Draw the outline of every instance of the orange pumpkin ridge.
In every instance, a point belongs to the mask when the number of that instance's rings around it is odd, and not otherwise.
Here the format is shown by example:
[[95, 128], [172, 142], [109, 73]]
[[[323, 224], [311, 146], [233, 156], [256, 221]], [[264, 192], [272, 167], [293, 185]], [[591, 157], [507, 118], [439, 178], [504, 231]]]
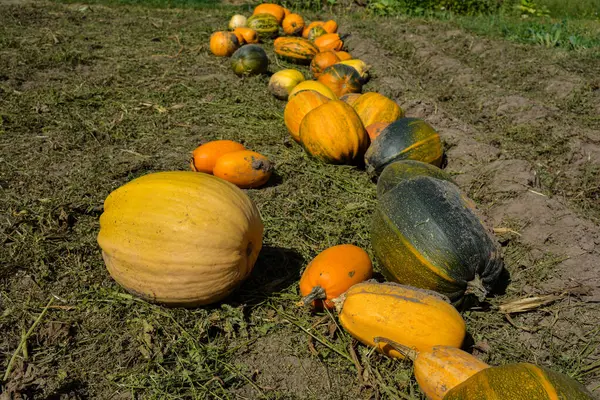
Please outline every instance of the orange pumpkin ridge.
[[373, 272], [371, 260], [364, 250], [356, 246], [348, 244], [344, 244], [331, 247], [318, 254], [309, 264], [303, 273], [300, 282], [300, 290], [303, 297], [302, 301], [304, 305], [312, 304], [317, 307], [323, 305], [332, 310], [335, 306], [332, 300], [338, 297], [353, 285], [371, 278]]

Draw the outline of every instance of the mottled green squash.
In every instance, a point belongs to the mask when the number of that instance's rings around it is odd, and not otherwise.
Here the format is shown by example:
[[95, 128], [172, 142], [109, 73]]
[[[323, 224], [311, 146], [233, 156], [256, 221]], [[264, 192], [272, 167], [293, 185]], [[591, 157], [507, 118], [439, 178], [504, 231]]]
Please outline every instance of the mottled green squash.
[[444, 400], [496, 400], [500, 399], [513, 400], [593, 400], [592, 394], [580, 383], [562, 374], [546, 368], [527, 363], [518, 363], [484, 369], [452, 389], [444, 396]]
[[259, 13], [261, 14], [256, 14], [247, 19], [247, 27], [255, 30], [258, 34], [261, 39], [266, 38], [272, 38], [278, 35], [279, 29], [279, 23], [276, 17], [270, 14], [266, 13]]
[[311, 61], [319, 51], [317, 47], [313, 43], [306, 39], [297, 37], [279, 37], [274, 42], [274, 47], [275, 53], [291, 61], [301, 64], [310, 64]]
[[403, 160], [394, 162], [386, 166], [377, 181], [377, 196], [380, 197], [387, 191], [403, 181], [416, 178], [420, 176], [427, 176], [438, 179], [448, 181], [454, 183], [450, 175], [443, 170], [433, 165], [413, 160]]
[[231, 67], [235, 74], [239, 76], [261, 74], [267, 72], [269, 64], [269, 60], [266, 53], [261, 46], [254, 44], [249, 44], [243, 46], [234, 52], [231, 58]]
[[428, 124], [423, 120], [415, 118], [400, 118], [389, 125], [374, 139], [369, 149], [365, 155], [365, 161], [369, 174], [379, 174], [385, 166], [394, 161], [410, 159], [430, 163], [437, 166], [441, 165], [443, 153], [443, 148], [439, 134]]
[[426, 176], [422, 176], [400, 182], [379, 196], [371, 227], [371, 240], [373, 249], [384, 274], [389, 280], [419, 288], [433, 290], [448, 296], [457, 307], [467, 300], [483, 300], [496, 284], [503, 270], [503, 263], [496, 243], [477, 215], [472, 202], [451, 182]]

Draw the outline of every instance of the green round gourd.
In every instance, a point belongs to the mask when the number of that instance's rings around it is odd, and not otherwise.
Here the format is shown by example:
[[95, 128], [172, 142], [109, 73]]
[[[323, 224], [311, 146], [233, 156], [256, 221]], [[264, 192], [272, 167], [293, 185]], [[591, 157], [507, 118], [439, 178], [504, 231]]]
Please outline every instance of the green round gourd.
[[428, 176], [437, 179], [448, 181], [454, 184], [454, 182], [450, 175], [443, 170], [433, 165], [414, 160], [402, 160], [391, 163], [384, 168], [377, 181], [377, 196], [380, 197], [392, 188], [403, 181], [416, 178], [420, 176]]
[[261, 39], [264, 38], [272, 38], [278, 35], [279, 29], [279, 23], [276, 17], [270, 14], [264, 13], [252, 15], [247, 21], [247, 27], [254, 29], [257, 33]]
[[307, 39], [312, 42], [313, 41], [320, 36], [324, 35], [328, 33], [324, 28], [323, 26], [319, 25], [318, 25], [311, 28], [308, 33]]
[[369, 149], [365, 155], [365, 163], [370, 174], [379, 174], [389, 164], [394, 161], [411, 159], [428, 163], [438, 166], [442, 164], [443, 148], [439, 134], [427, 123], [421, 119], [413, 118], [401, 118], [388, 125], [372, 143]]
[[267, 72], [269, 64], [269, 60], [265, 51], [261, 46], [253, 44], [243, 46], [234, 53], [231, 58], [231, 65], [234, 72], [237, 76], [250, 75], [255, 75]]
[[373, 217], [371, 228], [372, 247], [384, 274], [390, 281], [439, 292], [447, 296], [457, 306], [471, 303], [473, 297], [481, 301], [496, 285], [503, 271], [503, 264], [498, 247], [478, 216], [474, 204], [453, 183], [428, 176], [419, 176], [414, 178], [401, 181], [378, 197], [378, 204]]
[[450, 390], [445, 396], [443, 400], [486, 400], [499, 399], [522, 400], [594, 400], [590, 392], [580, 383], [564, 375], [546, 368], [527, 363], [519, 363], [484, 369]]

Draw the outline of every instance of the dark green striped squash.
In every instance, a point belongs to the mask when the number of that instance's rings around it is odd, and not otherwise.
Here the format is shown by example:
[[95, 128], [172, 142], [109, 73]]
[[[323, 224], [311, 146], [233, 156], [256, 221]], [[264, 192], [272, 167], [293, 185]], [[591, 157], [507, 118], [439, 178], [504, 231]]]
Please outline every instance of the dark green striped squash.
[[248, 75], [255, 75], [267, 72], [269, 64], [269, 60], [265, 51], [261, 46], [254, 44], [249, 44], [243, 46], [234, 52], [231, 58], [231, 65], [234, 73], [239, 76]]
[[247, 27], [255, 30], [258, 34], [260, 38], [271, 38], [277, 36], [279, 29], [279, 23], [276, 17], [270, 14], [264, 13], [252, 15], [247, 21]]
[[401, 181], [378, 197], [378, 204], [372, 220], [371, 231], [372, 247], [384, 274], [389, 280], [423, 289], [434, 290], [447, 296], [456, 306], [472, 304], [474, 300], [482, 301], [496, 285], [503, 270], [503, 263], [496, 243], [480, 219], [473, 203], [453, 183], [428, 176], [420, 176]]
[[380, 197], [392, 188], [403, 181], [416, 178], [422, 176], [428, 176], [437, 179], [448, 181], [454, 183], [450, 175], [443, 170], [433, 165], [413, 160], [403, 160], [394, 162], [386, 166], [377, 181], [377, 196]]
[[443, 153], [443, 148], [439, 134], [427, 123], [421, 119], [413, 118], [400, 118], [387, 126], [373, 141], [369, 149], [365, 155], [365, 163], [370, 174], [379, 174], [385, 166], [394, 161], [410, 159], [430, 163], [437, 166], [441, 165]]
[[498, 399], [523, 400], [593, 400], [592, 394], [580, 383], [567, 376], [543, 367], [527, 363], [519, 363], [487, 368], [477, 373], [462, 383], [454, 387], [444, 396], [443, 400], [494, 400]]
[[313, 43], [306, 39], [297, 37], [279, 37], [274, 42], [274, 47], [275, 53], [284, 58], [300, 64], [309, 64], [314, 57], [319, 51], [317, 47]]

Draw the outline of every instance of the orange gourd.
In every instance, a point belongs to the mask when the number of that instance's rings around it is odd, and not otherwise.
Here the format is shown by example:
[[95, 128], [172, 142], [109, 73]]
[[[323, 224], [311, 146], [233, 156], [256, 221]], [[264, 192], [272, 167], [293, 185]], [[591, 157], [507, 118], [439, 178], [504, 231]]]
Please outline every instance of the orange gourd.
[[451, 346], [436, 346], [430, 349], [418, 352], [408, 347], [385, 338], [376, 337], [374, 340], [376, 344], [381, 343], [389, 346], [414, 362], [414, 374], [420, 388], [429, 400], [443, 400], [444, 396], [452, 389], [474, 375], [490, 366], [467, 352]]
[[302, 35], [304, 38], [308, 38], [308, 35], [311, 29], [316, 26], [322, 26], [326, 23], [323, 21], [314, 21], [309, 24], [305, 26], [303, 30]]
[[404, 113], [397, 103], [387, 97], [375, 92], [370, 92], [362, 95], [353, 105], [353, 107], [360, 117], [365, 127], [377, 122], [393, 122], [402, 117], [403, 117]]
[[338, 29], [338, 25], [336, 21], [332, 20], [328, 20], [330, 21], [325, 22], [323, 26], [327, 33], [336, 33]]
[[335, 64], [325, 69], [318, 79], [318, 81], [328, 87], [339, 97], [340, 97], [348, 93], [360, 93], [362, 89], [362, 81], [358, 72], [353, 68], [347, 65], [341, 64]]
[[219, 31], [213, 33], [210, 38], [210, 49], [213, 54], [221, 57], [230, 56], [240, 47], [240, 43], [236, 35], [232, 32], [223, 31]]
[[365, 128], [370, 139], [373, 140], [391, 123], [389, 122], [376, 122], [372, 124], [371, 124]]
[[214, 140], [206, 143], [196, 148], [193, 152], [190, 164], [192, 170], [196, 172], [202, 172], [212, 174], [215, 164], [220, 157], [228, 153], [245, 150], [245, 147], [240, 143], [229, 140]]
[[241, 188], [254, 188], [259, 187], [265, 184], [271, 176], [273, 167], [272, 163], [264, 156], [256, 152], [248, 150], [243, 150], [225, 154], [218, 159], [213, 170], [214, 175], [236, 185]]
[[285, 11], [283, 7], [279, 5], [270, 3], [264, 3], [257, 6], [254, 10], [252, 15], [263, 14], [270, 14], [274, 16], [279, 24], [281, 24], [285, 16]]
[[343, 244], [328, 248], [319, 254], [312, 260], [304, 271], [300, 280], [300, 291], [305, 305], [312, 304], [317, 307], [323, 305], [331, 310], [335, 307], [332, 299], [336, 298], [349, 289], [353, 285], [371, 278], [373, 271], [371, 260], [364, 250], [356, 246], [348, 244]]
[[284, 11], [284, 19], [291, 14], [291, 11], [288, 9], [284, 7], [283, 9]]
[[314, 77], [318, 78], [323, 71], [328, 67], [340, 61], [336, 54], [332, 51], [327, 51], [318, 53], [317, 53], [311, 62], [310, 67], [311, 65], [311, 71]]
[[284, 18], [282, 25], [283, 30], [285, 34], [290, 35], [299, 35], [304, 28], [305, 24], [304, 19], [298, 14], [290, 14]]
[[339, 34], [335, 33], [329, 33], [318, 37], [314, 42], [317, 47], [318, 47], [320, 51], [326, 51], [331, 50], [338, 51], [342, 50], [343, 46], [343, 42]]
[[353, 58], [351, 54], [345, 51], [336, 51], [336, 54], [340, 60], [340, 61], [344, 61], [349, 60]]
[[292, 97], [288, 102], [284, 110], [284, 121], [286, 126], [292, 137], [296, 142], [300, 143], [300, 125], [304, 117], [315, 108], [330, 101], [327, 97], [315, 91], [307, 90], [299, 93]]
[[259, 38], [257, 32], [253, 29], [245, 27], [240, 27], [233, 30], [234, 34], [239, 37], [241, 35], [243, 39], [244, 42], [248, 44], [254, 44], [259, 42]]
[[237, 32], [234, 28], [233, 32], [236, 37], [237, 38], [240, 45], [246, 44], [243, 36], [238, 30]]
[[358, 164], [362, 162], [363, 156], [369, 145], [369, 140], [360, 119], [352, 107], [342, 101], [332, 100], [310, 111], [302, 120], [300, 127], [300, 141], [307, 152], [318, 160], [332, 164]]

